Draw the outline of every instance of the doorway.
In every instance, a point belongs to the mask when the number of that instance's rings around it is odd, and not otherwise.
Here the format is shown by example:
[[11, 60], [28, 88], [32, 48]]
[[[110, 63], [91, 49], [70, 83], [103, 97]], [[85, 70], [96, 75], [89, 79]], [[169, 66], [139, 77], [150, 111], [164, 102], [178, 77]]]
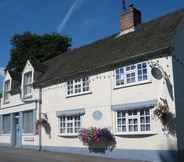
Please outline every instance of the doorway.
[[15, 122], [15, 146], [16, 148], [20, 148], [21, 146], [21, 128], [20, 119], [21, 121], [20, 113], [16, 113], [15, 116], [14, 120]]

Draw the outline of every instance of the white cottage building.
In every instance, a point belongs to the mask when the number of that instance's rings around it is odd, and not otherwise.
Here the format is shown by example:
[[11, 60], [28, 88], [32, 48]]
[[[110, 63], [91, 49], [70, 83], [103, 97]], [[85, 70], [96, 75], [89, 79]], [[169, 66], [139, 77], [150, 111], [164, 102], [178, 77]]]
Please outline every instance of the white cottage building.
[[[48, 61], [38, 66], [28, 60], [21, 76], [10, 73], [6, 71], [3, 94], [1, 101], [0, 118], [0, 129], [1, 127], [0, 141], [1, 145], [20, 147], [39, 148], [45, 150], [95, 155], [100, 154], [91, 154], [78, 138], [78, 133], [81, 128], [97, 127], [98, 128], [107, 128], [115, 135], [117, 143], [116, 149], [100, 156], [116, 158], [125, 158], [158, 161], [169, 161], [173, 162], [177, 151], [181, 153], [184, 148], [184, 125], [182, 124], [184, 113], [183, 104], [184, 87], [183, 82], [184, 58], [183, 54], [184, 48], [183, 44], [184, 40], [184, 10], [177, 11], [146, 23], [141, 23], [141, 12], [131, 5], [127, 10], [121, 14], [121, 31], [109, 37], [79, 48], [71, 50]], [[174, 121], [176, 121], [176, 127], [167, 127], [154, 115], [155, 110], [159, 109], [163, 99], [165, 100]], [[51, 131], [50, 136], [46, 134], [43, 128], [38, 136], [36, 133], [35, 124], [37, 120], [44, 117], [51, 126]]]

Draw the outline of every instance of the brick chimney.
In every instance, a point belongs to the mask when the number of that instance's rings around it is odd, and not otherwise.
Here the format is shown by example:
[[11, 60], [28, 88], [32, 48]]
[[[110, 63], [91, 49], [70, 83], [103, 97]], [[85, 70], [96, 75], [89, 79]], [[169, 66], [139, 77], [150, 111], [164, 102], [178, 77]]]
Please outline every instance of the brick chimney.
[[126, 33], [132, 32], [134, 31], [136, 26], [140, 24], [141, 24], [141, 12], [132, 5], [131, 5], [121, 14], [120, 23], [121, 33], [127, 34]]

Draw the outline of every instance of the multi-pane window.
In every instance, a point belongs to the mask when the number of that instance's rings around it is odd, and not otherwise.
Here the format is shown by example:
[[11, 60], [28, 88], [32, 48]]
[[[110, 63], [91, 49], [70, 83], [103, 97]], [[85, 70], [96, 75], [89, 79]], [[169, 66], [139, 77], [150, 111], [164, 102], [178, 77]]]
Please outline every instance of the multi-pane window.
[[9, 101], [10, 93], [10, 88], [11, 90], [10, 85], [10, 80], [6, 80], [8, 81], [5, 81], [4, 88], [4, 103], [7, 103]]
[[151, 131], [150, 109], [144, 109], [140, 110], [136, 110], [122, 111], [117, 112], [117, 132], [120, 133], [124, 133], [147, 132]]
[[124, 68], [122, 67], [117, 69], [116, 70], [116, 84], [117, 86], [125, 84], [124, 83]]
[[150, 121], [150, 111], [148, 110], [141, 110], [140, 113], [140, 119], [141, 127], [141, 131], [150, 131], [151, 130]]
[[137, 83], [148, 80], [148, 66], [146, 62], [142, 62], [142, 63], [135, 64], [123, 67], [117, 68], [115, 71], [116, 78], [115, 76], [116, 81], [116, 85], [117, 87], [119, 86], [132, 84]]
[[77, 116], [61, 116], [60, 119], [60, 134], [63, 135], [74, 135], [78, 134], [81, 127], [81, 116], [75, 115]]
[[127, 84], [132, 83], [134, 83], [136, 80], [136, 65], [130, 65], [132, 66], [127, 66], [126, 69], [126, 82]]
[[88, 77], [84, 77], [86, 78], [82, 78], [73, 80], [67, 82], [67, 95], [69, 96], [77, 94], [81, 94], [85, 92], [88, 92], [89, 90], [89, 79]]
[[138, 81], [143, 81], [148, 79], [147, 70], [147, 65], [145, 62], [137, 65], [138, 71]]
[[3, 115], [3, 133], [5, 134], [9, 134], [10, 132], [10, 126], [11, 128], [10, 119], [10, 115]]
[[23, 87], [24, 97], [28, 97], [31, 96], [32, 92], [32, 72], [28, 72], [24, 74], [24, 78]]
[[33, 111], [25, 111], [27, 112], [23, 112], [23, 133], [33, 133], [33, 124], [34, 126], [33, 117]]

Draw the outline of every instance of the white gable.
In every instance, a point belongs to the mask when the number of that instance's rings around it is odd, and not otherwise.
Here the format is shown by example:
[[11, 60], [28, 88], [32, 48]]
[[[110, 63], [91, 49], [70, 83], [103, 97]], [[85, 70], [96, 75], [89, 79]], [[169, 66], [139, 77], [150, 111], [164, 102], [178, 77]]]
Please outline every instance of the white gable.
[[24, 73], [32, 71], [33, 73], [34, 71], [34, 69], [32, 65], [28, 59], [22, 73], [24, 74]]

